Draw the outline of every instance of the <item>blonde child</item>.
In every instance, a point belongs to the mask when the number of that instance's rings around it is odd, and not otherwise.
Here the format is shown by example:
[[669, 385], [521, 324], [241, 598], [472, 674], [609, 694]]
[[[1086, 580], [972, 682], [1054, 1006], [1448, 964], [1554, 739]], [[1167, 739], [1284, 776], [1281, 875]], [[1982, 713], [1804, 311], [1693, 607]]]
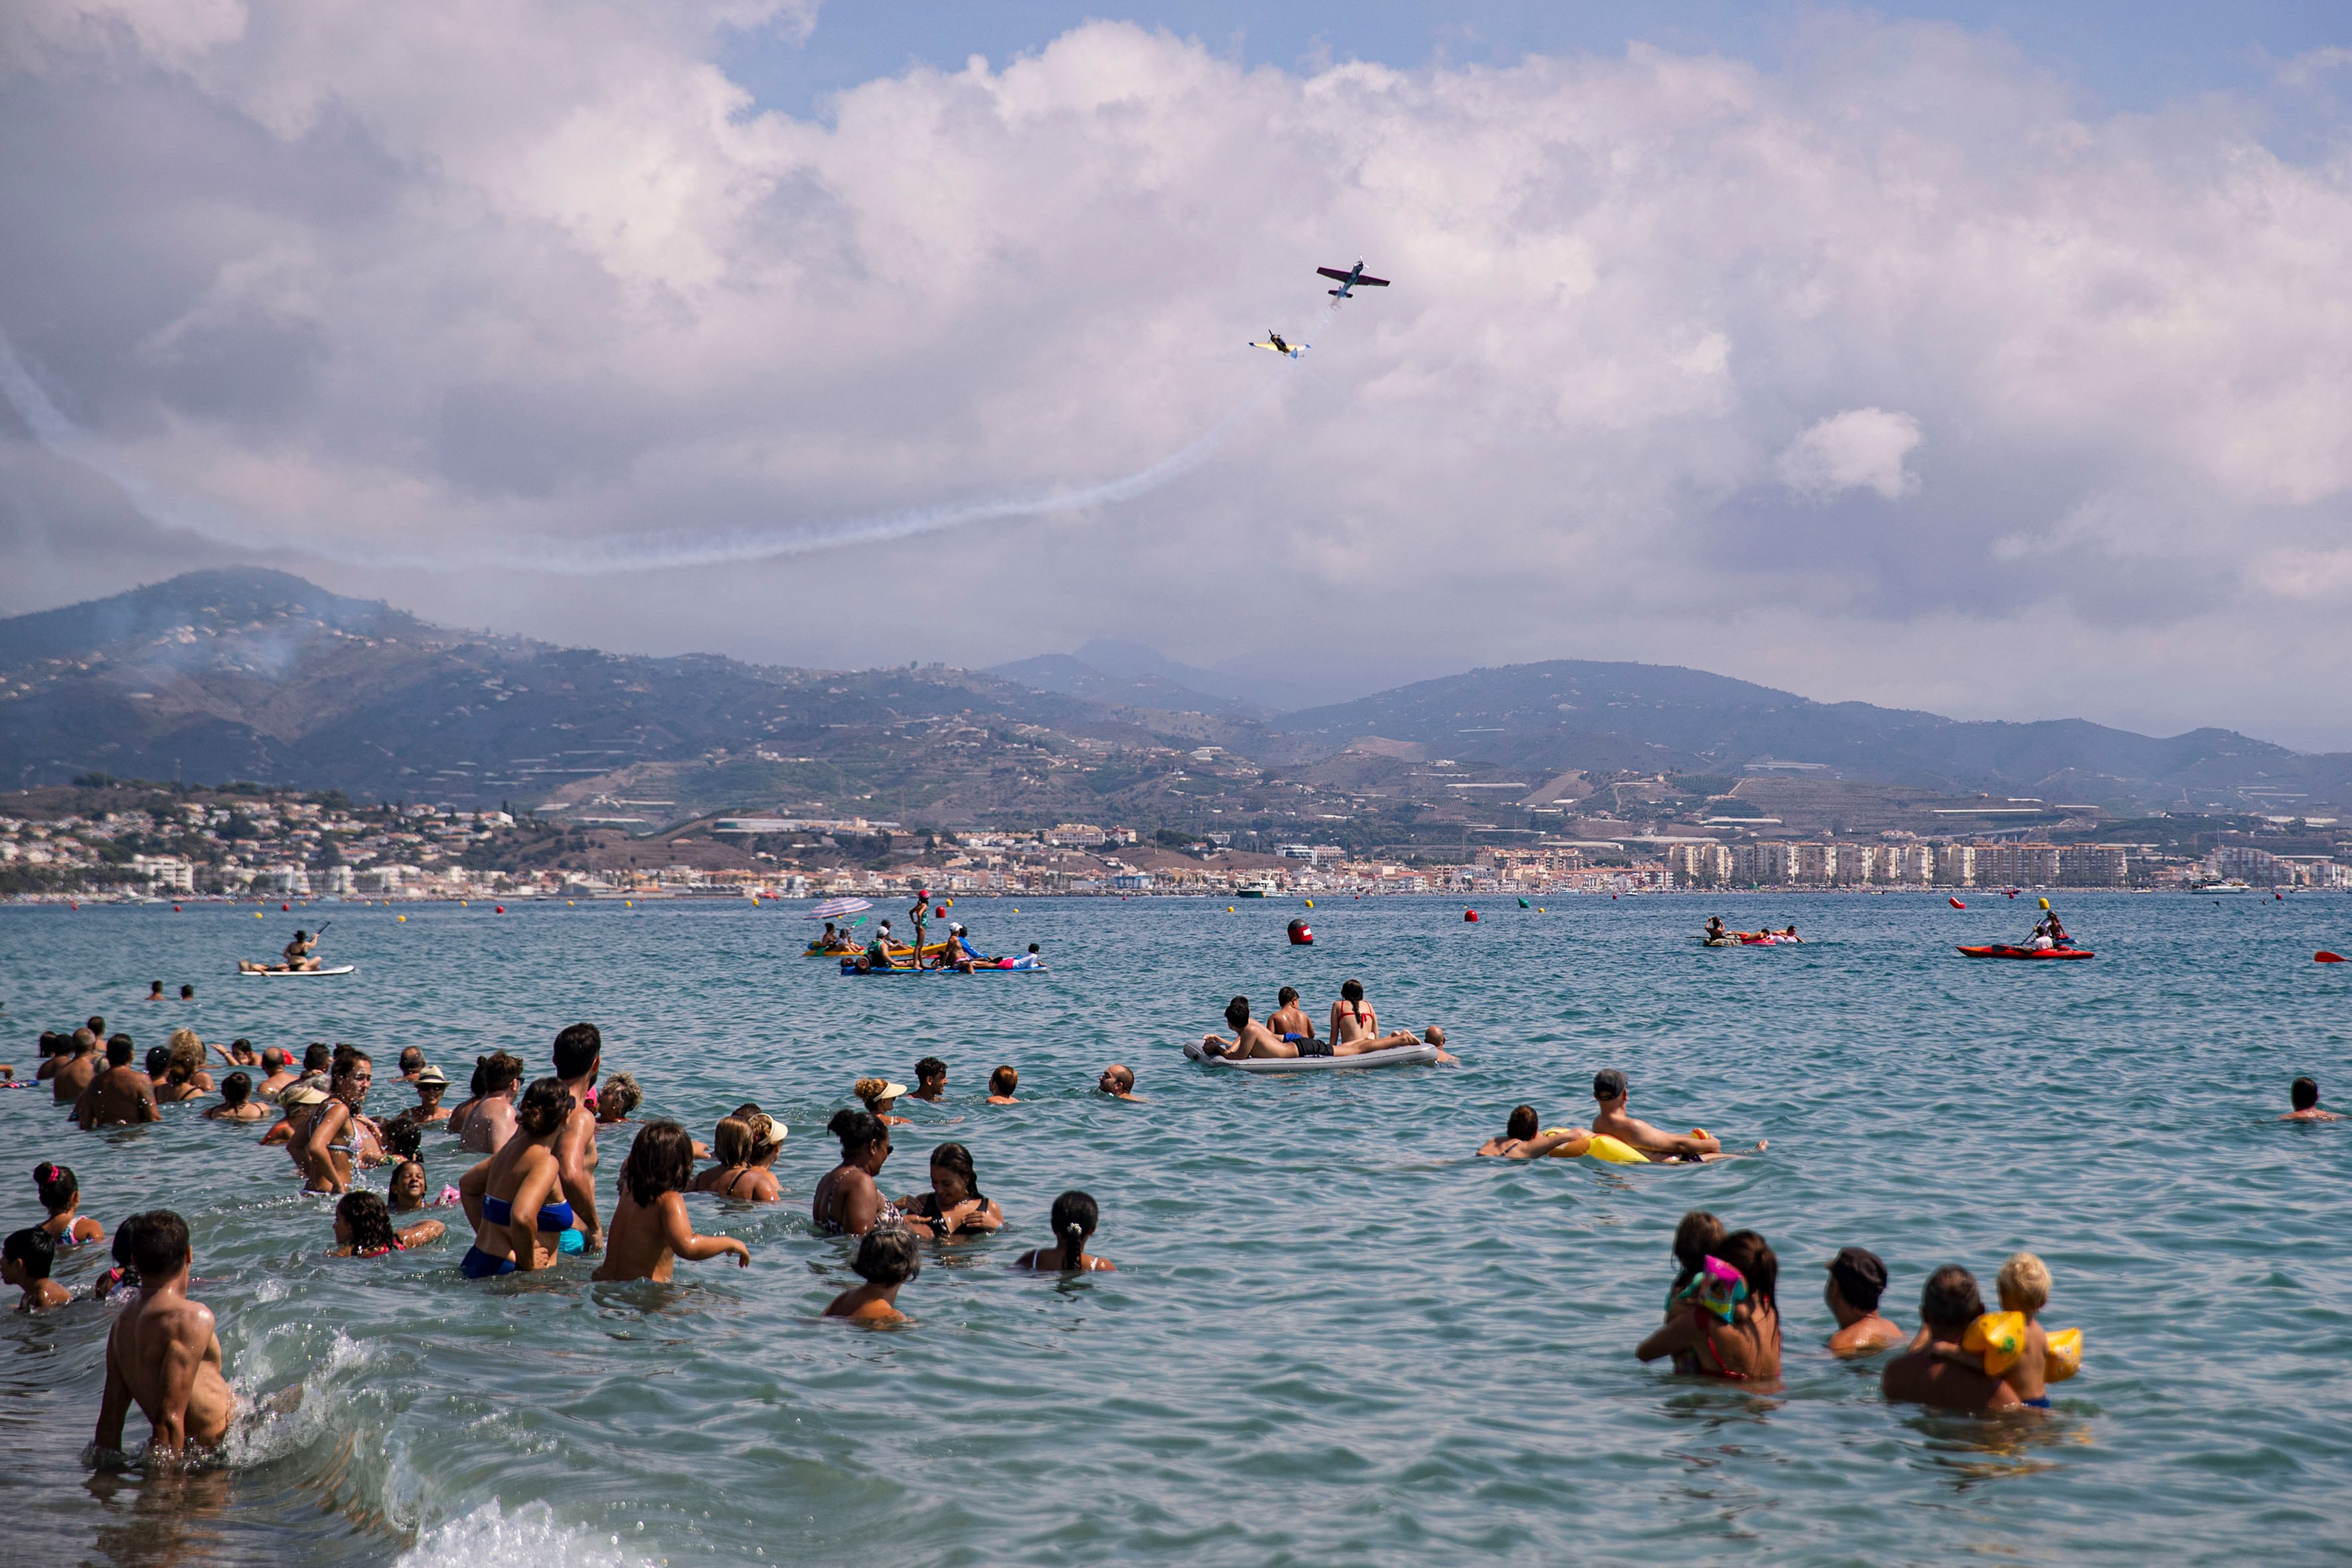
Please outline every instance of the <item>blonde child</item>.
[[2050, 1406], [2045, 1374], [2049, 1338], [2037, 1315], [2048, 1305], [2052, 1279], [2044, 1263], [2036, 1255], [2021, 1252], [2008, 1258], [1996, 1278], [2002, 1310], [2023, 1313], [2026, 1324], [2022, 1351], [2016, 1363], [2001, 1375], [2023, 1405], [2046, 1411]]

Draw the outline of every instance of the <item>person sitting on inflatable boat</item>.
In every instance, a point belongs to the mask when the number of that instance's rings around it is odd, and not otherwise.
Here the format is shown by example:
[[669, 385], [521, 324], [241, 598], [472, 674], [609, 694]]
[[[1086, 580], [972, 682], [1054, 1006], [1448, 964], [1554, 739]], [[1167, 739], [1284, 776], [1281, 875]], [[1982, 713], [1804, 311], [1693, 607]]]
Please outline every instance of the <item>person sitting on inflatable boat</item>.
[[855, 962], [858, 973], [895, 968], [890, 953], [891, 937], [891, 923], [885, 919], [878, 926], [871, 942]]
[[1591, 1124], [1591, 1132], [1610, 1135], [1644, 1152], [1675, 1160], [1697, 1162], [1723, 1152], [1718, 1140], [1696, 1128], [1688, 1137], [1666, 1133], [1626, 1113], [1629, 1087], [1623, 1072], [1613, 1068], [1598, 1071], [1593, 1081], [1593, 1095], [1600, 1107]]
[[1395, 1047], [1399, 1044], [1428, 1043], [1441, 1047], [1440, 1060], [1451, 1060], [1443, 1050], [1443, 1031], [1433, 1028], [1421, 1037], [1360, 1038], [1343, 1042], [1308, 1038], [1294, 1041], [1278, 1037], [1253, 1017], [1248, 997], [1235, 995], [1225, 1009], [1225, 1021], [1237, 1034], [1231, 1042], [1214, 1034], [1202, 1037], [1202, 1055], [1239, 1060], [1253, 1058], [1295, 1058], [1304, 1057], [1348, 1058]]

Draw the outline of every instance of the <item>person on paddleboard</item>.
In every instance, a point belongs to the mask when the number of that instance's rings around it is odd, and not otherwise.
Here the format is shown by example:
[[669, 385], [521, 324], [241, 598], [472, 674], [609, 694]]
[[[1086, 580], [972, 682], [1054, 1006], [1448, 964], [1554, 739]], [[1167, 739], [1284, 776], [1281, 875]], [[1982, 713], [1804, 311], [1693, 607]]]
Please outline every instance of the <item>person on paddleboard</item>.
[[315, 954], [318, 939], [303, 930], [298, 929], [293, 939], [281, 951], [281, 963], [274, 966], [250, 961], [240, 961], [239, 970], [246, 973], [300, 973], [319, 970], [321, 962]]

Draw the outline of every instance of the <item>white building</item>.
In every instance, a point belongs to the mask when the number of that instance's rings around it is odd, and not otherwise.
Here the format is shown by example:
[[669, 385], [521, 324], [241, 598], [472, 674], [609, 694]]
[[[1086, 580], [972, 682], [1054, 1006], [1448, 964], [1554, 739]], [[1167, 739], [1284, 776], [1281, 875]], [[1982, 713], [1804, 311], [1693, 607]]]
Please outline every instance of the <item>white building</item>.
[[194, 888], [194, 869], [193, 864], [184, 858], [173, 856], [148, 857], [133, 856], [130, 868], [134, 876], [145, 881], [151, 891], [193, 892]]

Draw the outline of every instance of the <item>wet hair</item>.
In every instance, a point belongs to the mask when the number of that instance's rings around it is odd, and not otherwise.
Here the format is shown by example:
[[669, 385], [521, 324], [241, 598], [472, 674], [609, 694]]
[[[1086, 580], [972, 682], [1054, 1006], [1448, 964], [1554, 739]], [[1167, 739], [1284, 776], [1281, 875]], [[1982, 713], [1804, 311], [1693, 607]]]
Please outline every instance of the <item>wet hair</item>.
[[2004, 1309], [2037, 1314], [2047, 1306], [2051, 1289], [2051, 1277], [2045, 1263], [2032, 1253], [2021, 1252], [2008, 1258], [1997, 1275], [1997, 1289]]
[[873, 1284], [886, 1287], [903, 1283], [916, 1278], [920, 1272], [920, 1259], [914, 1237], [907, 1227], [897, 1225], [874, 1227], [862, 1238], [852, 1267], [856, 1273]]
[[106, 1034], [106, 1021], [103, 1016], [93, 1015], [87, 1019], [84, 1026], [94, 1037], [104, 1037]]
[[984, 1197], [978, 1184], [973, 1161], [968, 1149], [959, 1142], [946, 1142], [936, 1146], [929, 1155], [929, 1165], [935, 1169], [943, 1169], [959, 1177], [972, 1198]]
[[397, 1248], [397, 1238], [385, 1199], [368, 1190], [354, 1190], [345, 1194], [336, 1205], [336, 1215], [350, 1226], [354, 1255]]
[[55, 1238], [39, 1226], [24, 1228], [9, 1234], [0, 1247], [0, 1255], [21, 1267], [35, 1280], [48, 1279], [53, 1267], [56, 1248]]
[[425, 1056], [420, 1047], [413, 1046], [401, 1049], [398, 1055], [398, 1063], [401, 1072], [404, 1074], [413, 1068], [420, 1069], [426, 1065]]
[[1228, 1003], [1224, 1015], [1228, 1026], [1238, 1032], [1251, 1021], [1252, 1014], [1250, 1002], [1246, 996], [1237, 994]]
[[1688, 1210], [1677, 1225], [1672, 1249], [1679, 1269], [1672, 1291], [1678, 1296], [1698, 1275], [1706, 1256], [1719, 1252], [1728, 1232], [1723, 1221], [1706, 1210]]
[[1361, 1003], [1365, 994], [1363, 986], [1360, 980], [1350, 979], [1342, 984], [1340, 994], [1343, 1000], [1352, 1003]]
[[603, 1085], [598, 1094], [598, 1110], [601, 1118], [609, 1111], [611, 1120], [623, 1120], [644, 1100], [642, 1089], [632, 1075], [624, 1072], [615, 1074]]
[[413, 1156], [401, 1159], [395, 1163], [388, 1179], [387, 1193], [397, 1186], [404, 1173], [412, 1168], [417, 1171], [420, 1176], [425, 1175], [425, 1168], [420, 1159]]
[[46, 1059], [58, 1054], [60, 1037], [54, 1031], [44, 1030], [39, 1037], [37, 1048], [39, 1058]]
[[521, 1058], [504, 1051], [497, 1051], [482, 1060], [484, 1095], [498, 1095], [522, 1079], [526, 1066]]
[[2316, 1106], [2319, 1099], [2319, 1086], [2315, 1078], [2298, 1077], [2291, 1083], [2290, 1095], [2292, 1108], [2296, 1110], [2309, 1110]]
[[992, 1070], [989, 1083], [991, 1094], [1010, 1095], [1018, 1085], [1018, 1071], [1009, 1065], [1002, 1065]]
[[169, 1047], [160, 1046], [149, 1048], [145, 1056], [144, 1069], [151, 1079], [160, 1079], [165, 1078], [171, 1064], [171, 1052]]
[[1133, 1070], [1123, 1064], [1115, 1064], [1105, 1069], [1106, 1076], [1110, 1076], [1120, 1087], [1120, 1092], [1126, 1092], [1132, 1089], [1136, 1079]]
[[32, 1173], [41, 1203], [47, 1213], [54, 1215], [63, 1211], [79, 1196], [78, 1180], [71, 1169], [50, 1162], [44, 1162], [35, 1167]]
[[526, 1090], [517, 1109], [518, 1123], [525, 1133], [533, 1138], [543, 1137], [558, 1130], [571, 1113], [573, 1102], [572, 1094], [560, 1078], [549, 1077], [534, 1080]]
[[602, 1052], [602, 1036], [595, 1025], [583, 1022], [569, 1026], [559, 1033], [553, 1044], [552, 1058], [557, 1077], [568, 1079], [584, 1076], [596, 1066]]
[[340, 1077], [343, 1075], [352, 1058], [357, 1054], [356, 1048], [347, 1043], [338, 1042], [333, 1047], [331, 1057], [329, 1069], [331, 1077]]
[[110, 1256], [121, 1277], [117, 1285], [127, 1283], [135, 1286], [138, 1282], [138, 1269], [131, 1249], [135, 1227], [142, 1216], [135, 1214], [117, 1227], [110, 1249]]
[[231, 1043], [231, 1053], [249, 1053], [253, 1049], [250, 1039], [243, 1037], [234, 1037]]
[[403, 1116], [390, 1119], [381, 1124], [383, 1143], [387, 1152], [403, 1159], [413, 1160], [420, 1156], [423, 1127], [421, 1123]]
[[674, 1121], [662, 1120], [645, 1123], [636, 1135], [618, 1175], [619, 1187], [641, 1205], [652, 1205], [666, 1194], [685, 1190], [692, 1179], [694, 1161], [692, 1141], [685, 1128]]
[[245, 1071], [236, 1071], [228, 1074], [222, 1082], [221, 1093], [224, 1103], [231, 1107], [240, 1106], [249, 1100], [252, 1085], [251, 1076]]
[[320, 1042], [313, 1041], [306, 1047], [303, 1058], [303, 1071], [307, 1073], [324, 1069], [330, 1066], [333, 1056], [331, 1048]]
[[1956, 1265], [1946, 1265], [1930, 1273], [1923, 1288], [1920, 1309], [1923, 1323], [1951, 1329], [1963, 1328], [1983, 1314], [1983, 1305], [1978, 1283], [1969, 1270]]
[[751, 1123], [745, 1118], [730, 1114], [716, 1124], [713, 1142], [714, 1157], [725, 1167], [746, 1165], [750, 1163], [756, 1138]]
[[471, 1073], [468, 1085], [468, 1098], [476, 1100], [482, 1099], [485, 1095], [488, 1057], [478, 1055]]
[[914, 1069], [919, 1084], [936, 1079], [944, 1079], [948, 1071], [947, 1064], [938, 1058], [928, 1056], [916, 1062]]
[[193, 984], [184, 983], [180, 988], [180, 995], [183, 1000], [192, 999], [194, 994], [194, 988]]
[[1777, 1314], [1777, 1258], [1762, 1235], [1752, 1230], [1740, 1230], [1726, 1237], [1715, 1252], [1721, 1260], [1738, 1269], [1748, 1283], [1749, 1300], [1769, 1302]]
[[1299, 994], [1296, 988], [1286, 984], [1279, 989], [1277, 995], [1277, 1007], [1286, 1007], [1298, 1001]]
[[1593, 1082], [1593, 1095], [1596, 1100], [1624, 1098], [1628, 1091], [1628, 1083], [1625, 1076], [1620, 1069], [1609, 1068], [1596, 1072]]
[[164, 1279], [181, 1268], [191, 1255], [189, 1230], [185, 1220], [174, 1211], [160, 1209], [142, 1213], [126, 1223], [124, 1230], [130, 1237], [129, 1247], [131, 1262], [143, 1279]]
[[1096, 1229], [1099, 1220], [1098, 1206], [1091, 1195], [1081, 1190], [1070, 1190], [1058, 1194], [1052, 1206], [1050, 1215], [1051, 1224], [1062, 1249], [1064, 1267], [1075, 1268], [1083, 1254], [1084, 1242]]
[[877, 1117], [864, 1110], [852, 1108], [838, 1111], [828, 1123], [827, 1131], [839, 1140], [844, 1162], [849, 1160], [854, 1154], [885, 1140], [887, 1136], [887, 1129]]
[[1538, 1136], [1540, 1119], [1536, 1110], [1530, 1105], [1522, 1104], [1513, 1109], [1507, 1119], [1506, 1138], [1523, 1142]]
[[108, 1044], [108, 1058], [110, 1066], [120, 1067], [131, 1065], [136, 1051], [135, 1043], [128, 1034], [117, 1034], [110, 1038]]

